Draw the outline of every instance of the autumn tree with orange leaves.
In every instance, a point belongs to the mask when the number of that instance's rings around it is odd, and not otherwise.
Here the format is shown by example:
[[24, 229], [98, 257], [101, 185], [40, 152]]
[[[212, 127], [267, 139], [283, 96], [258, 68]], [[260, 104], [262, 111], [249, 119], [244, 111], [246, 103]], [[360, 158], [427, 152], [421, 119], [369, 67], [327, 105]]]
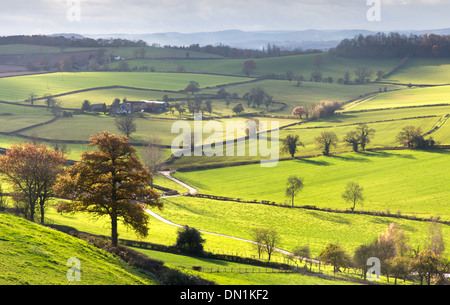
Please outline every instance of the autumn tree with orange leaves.
[[28, 220], [35, 221], [35, 214], [38, 209], [40, 212], [40, 222], [44, 224], [44, 217], [46, 206], [49, 200], [53, 195], [53, 187], [55, 183], [57, 175], [62, 172], [66, 160], [62, 153], [48, 148], [43, 144], [39, 146], [31, 143], [14, 145], [5, 155], [0, 157], [0, 174], [3, 174], [6, 180], [11, 183], [13, 190], [13, 198], [22, 206], [25, 216]]
[[69, 206], [69, 211], [85, 212], [98, 216], [109, 216], [111, 221], [111, 237], [113, 246], [118, 246], [118, 220], [122, 221], [126, 226], [134, 230], [138, 236], [143, 237], [148, 235], [149, 216], [145, 211], [146, 206], [153, 206], [162, 209], [163, 205], [160, 201], [158, 192], [150, 187], [153, 178], [151, 173], [147, 170], [139, 159], [135, 148], [129, 144], [129, 139], [125, 137], [119, 137], [108, 132], [104, 132], [91, 137], [89, 147], [97, 146], [98, 150], [91, 152], [84, 152], [80, 162], [67, 169], [65, 173], [59, 176], [54, 188], [56, 195], [70, 197], [72, 202]]

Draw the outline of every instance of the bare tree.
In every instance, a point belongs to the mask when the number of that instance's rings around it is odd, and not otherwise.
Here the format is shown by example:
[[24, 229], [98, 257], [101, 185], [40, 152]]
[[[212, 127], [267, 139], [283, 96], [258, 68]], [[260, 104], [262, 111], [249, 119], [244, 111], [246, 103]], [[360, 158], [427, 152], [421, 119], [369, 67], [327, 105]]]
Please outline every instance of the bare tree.
[[[148, 169], [153, 176], [155, 176], [161, 165], [164, 161], [164, 153], [161, 147], [162, 140], [156, 136], [151, 136], [147, 141], [143, 149], [142, 154], [142, 160], [144, 164]], [[152, 179], [152, 188], [153, 184], [154, 179]]]
[[373, 73], [373, 71], [368, 68], [364, 67], [358, 67], [355, 71], [357, 78], [359, 84], [364, 84], [370, 82], [370, 78]]
[[288, 179], [286, 191], [286, 197], [291, 198], [292, 207], [293, 205], [294, 207], [294, 197], [302, 190], [304, 186], [302, 178], [300, 178], [296, 176], [290, 176]]
[[274, 229], [267, 229], [264, 236], [263, 241], [264, 247], [268, 255], [268, 260], [270, 261], [272, 255], [275, 250], [275, 246], [280, 242], [280, 236], [276, 230]]
[[358, 183], [354, 182], [348, 182], [346, 186], [345, 191], [342, 195], [343, 198], [348, 202], [349, 202], [353, 203], [353, 207], [351, 209], [353, 212], [357, 203], [361, 203], [361, 205], [364, 201], [364, 198], [362, 194], [363, 189]]
[[121, 132], [124, 134], [129, 138], [132, 133], [136, 132], [136, 128], [135, 117], [131, 116], [124, 116], [126, 117], [117, 118], [115, 122], [116, 126], [119, 130]]
[[256, 244], [255, 244], [258, 251], [259, 259], [264, 250], [268, 255], [269, 262], [275, 249], [275, 247], [280, 241], [280, 236], [275, 229], [261, 228], [254, 228], [252, 234], [252, 236]]
[[442, 225], [435, 220], [437, 219], [432, 219], [428, 230], [426, 246], [430, 250], [437, 255], [441, 255], [445, 250], [445, 242], [442, 231]]
[[261, 228], [255, 228], [252, 230], [251, 237], [255, 243], [254, 245], [256, 250], [257, 250], [259, 260], [260, 259], [263, 252], [264, 244], [263, 246], [263, 241], [265, 229]]

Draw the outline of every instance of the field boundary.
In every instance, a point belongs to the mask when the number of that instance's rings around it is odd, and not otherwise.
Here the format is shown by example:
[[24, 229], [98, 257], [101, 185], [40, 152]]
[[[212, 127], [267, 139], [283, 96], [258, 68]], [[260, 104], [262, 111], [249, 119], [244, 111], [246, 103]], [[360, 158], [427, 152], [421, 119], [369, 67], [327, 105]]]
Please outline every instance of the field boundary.
[[436, 124], [433, 129], [424, 134], [423, 135], [423, 136], [427, 136], [435, 132], [440, 129], [443, 125], [445, 125], [449, 118], [450, 118], [450, 114], [447, 114], [442, 117], [441, 118]]
[[204, 194], [188, 194], [184, 196], [186, 196], [221, 201], [236, 202], [243, 203], [264, 205], [295, 209], [315, 210], [316, 211], [336, 213], [346, 214], [365, 215], [383, 217], [398, 218], [415, 221], [428, 222], [432, 220], [446, 225], [450, 225], [450, 221], [437, 220], [432, 217], [428, 218], [422, 218], [415, 216], [409, 216], [405, 215], [393, 214], [388, 211], [385, 212], [381, 211], [366, 211], [362, 210], [358, 211], [352, 211], [349, 209], [345, 210], [326, 208], [322, 208], [314, 206], [309, 205], [299, 206], [292, 206], [288, 204], [277, 203], [272, 201], [264, 200], [247, 200], [239, 198], [234, 198]]

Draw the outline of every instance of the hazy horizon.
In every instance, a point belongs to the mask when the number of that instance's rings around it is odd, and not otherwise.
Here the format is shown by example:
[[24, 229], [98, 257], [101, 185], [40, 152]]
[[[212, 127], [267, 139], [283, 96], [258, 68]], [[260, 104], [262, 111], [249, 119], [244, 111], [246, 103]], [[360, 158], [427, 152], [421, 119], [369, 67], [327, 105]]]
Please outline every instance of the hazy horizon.
[[[0, 35], [33, 35], [40, 34], [47, 35], [61, 33], [75, 33], [83, 35], [104, 34], [104, 35], [119, 34], [194, 33], [232, 30], [251, 31], [302, 31], [310, 29], [317, 30], [364, 30], [385, 32], [389, 31], [436, 30], [450, 27], [448, 16], [450, 12], [450, 1], [438, 0], [379, 0], [379, 8], [376, 7], [377, 0], [348, 0], [344, 1], [322, 0], [277, 0], [229, 0], [225, 1], [205, 0], [193, 0], [189, 2], [174, 0], [157, 1], [153, 0], [130, 0], [125, 2], [116, 0], [38, 0], [34, 1], [20, 0], [10, 1], [0, 0], [2, 5]], [[371, 20], [367, 15], [370, 9], [377, 9], [378, 20]]]

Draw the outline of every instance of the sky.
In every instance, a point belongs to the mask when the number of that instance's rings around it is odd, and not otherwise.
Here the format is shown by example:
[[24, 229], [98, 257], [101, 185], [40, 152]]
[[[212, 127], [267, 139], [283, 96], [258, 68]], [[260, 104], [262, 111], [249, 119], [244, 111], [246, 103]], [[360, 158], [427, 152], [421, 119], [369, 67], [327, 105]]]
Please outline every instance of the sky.
[[0, 0], [0, 36], [65, 33], [94, 34], [128, 33], [135, 34], [173, 32], [187, 33], [196, 32], [208, 32], [235, 29], [246, 31], [273, 30], [304, 30], [308, 29], [329, 30], [353, 29], [378, 31], [423, 30], [450, 28], [450, 0], [219, 0], [65, 0]]

